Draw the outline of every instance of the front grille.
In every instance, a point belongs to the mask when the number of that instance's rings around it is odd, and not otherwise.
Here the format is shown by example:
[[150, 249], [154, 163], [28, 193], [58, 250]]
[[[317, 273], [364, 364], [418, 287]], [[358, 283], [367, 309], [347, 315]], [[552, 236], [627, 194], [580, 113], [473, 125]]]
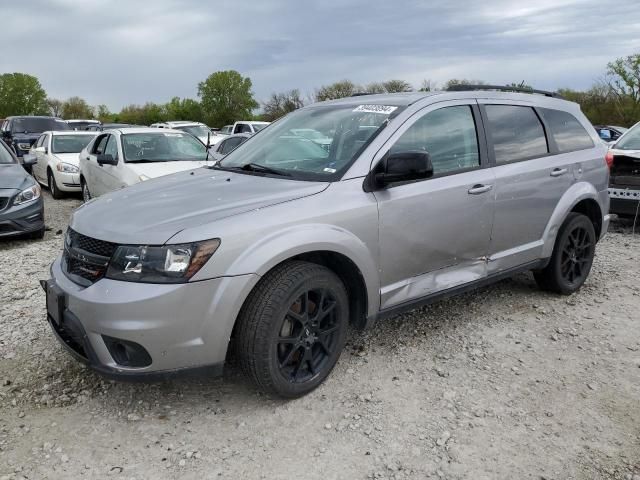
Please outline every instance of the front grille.
[[68, 229], [64, 247], [63, 262], [63, 268], [69, 278], [82, 285], [88, 286], [103, 278], [106, 273], [109, 260], [117, 248], [117, 244], [96, 239], [83, 235], [71, 229]]
[[0, 211], [7, 207], [6, 206], [9, 202], [10, 198], [8, 197], [0, 197]]

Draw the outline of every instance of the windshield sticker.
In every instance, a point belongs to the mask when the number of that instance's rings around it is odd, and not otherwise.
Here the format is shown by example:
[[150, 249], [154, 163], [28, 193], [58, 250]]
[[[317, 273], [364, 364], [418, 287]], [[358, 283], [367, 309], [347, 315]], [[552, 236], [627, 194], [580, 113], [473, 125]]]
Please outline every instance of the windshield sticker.
[[376, 113], [381, 114], [388, 115], [395, 111], [398, 107], [394, 106], [376, 105], [361, 105], [353, 110], [353, 112]]
[[323, 171], [329, 173], [335, 173], [337, 170], [333, 168], [327, 168], [329, 167], [325, 168], [324, 167]]
[[183, 135], [179, 133], [163, 133], [163, 136], [168, 137], [182, 137]]

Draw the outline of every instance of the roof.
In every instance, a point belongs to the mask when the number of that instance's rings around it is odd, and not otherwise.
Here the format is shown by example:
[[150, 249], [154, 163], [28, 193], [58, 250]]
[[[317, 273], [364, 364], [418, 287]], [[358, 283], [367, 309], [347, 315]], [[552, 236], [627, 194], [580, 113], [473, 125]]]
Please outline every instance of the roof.
[[68, 119], [64, 121], [68, 122], [66, 123], [73, 122], [88, 122], [98, 124], [102, 123], [98, 120], [92, 119]]
[[51, 131], [41, 132], [44, 133], [51, 134], [55, 136], [58, 135], [76, 135], [81, 136], [86, 135], [95, 136], [95, 135], [100, 132], [92, 131], [88, 131], [68, 130], [59, 130], [55, 131]]
[[186, 133], [180, 130], [164, 128], [165, 129], [160, 129], [153, 127], [141, 127], [121, 128], [104, 129], [104, 132], [111, 131], [117, 131], [121, 134], [136, 134], [145, 133], [164, 134], [169, 133], [184, 134]]

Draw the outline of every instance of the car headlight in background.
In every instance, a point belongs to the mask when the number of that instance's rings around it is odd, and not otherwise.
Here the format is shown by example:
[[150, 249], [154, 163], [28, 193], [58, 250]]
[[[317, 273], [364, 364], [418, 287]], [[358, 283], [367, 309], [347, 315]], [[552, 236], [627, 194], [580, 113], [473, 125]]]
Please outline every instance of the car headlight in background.
[[37, 200], [41, 194], [41, 190], [39, 184], [35, 184], [26, 189], [22, 190], [15, 198], [13, 202], [14, 205], [18, 205], [26, 203]]
[[118, 247], [110, 260], [106, 277], [111, 279], [135, 282], [156, 283], [183, 283], [188, 281], [209, 259], [218, 248], [220, 244], [220, 238], [193, 243], [159, 246], [130, 246], [126, 245]]
[[76, 166], [68, 163], [61, 162], [56, 165], [56, 169], [60, 172], [67, 173], [78, 173], [80, 169]]
[[20, 143], [17, 143], [18, 148], [22, 150], [26, 150], [26, 151], [30, 150], [31, 146], [31, 144], [29, 143], [24, 143], [18, 142]]

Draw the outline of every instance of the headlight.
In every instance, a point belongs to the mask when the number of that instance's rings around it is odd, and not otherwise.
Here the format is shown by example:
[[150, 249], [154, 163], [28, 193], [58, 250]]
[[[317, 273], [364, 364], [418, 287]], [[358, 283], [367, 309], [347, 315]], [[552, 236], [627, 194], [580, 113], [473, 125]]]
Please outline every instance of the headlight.
[[41, 193], [40, 185], [36, 184], [20, 192], [15, 198], [13, 204], [18, 205], [30, 202], [35, 200], [39, 198]]
[[68, 173], [78, 173], [80, 169], [76, 166], [68, 163], [61, 162], [57, 164], [56, 168], [59, 172]]
[[142, 174], [140, 175], [139, 176], [139, 181], [144, 182], [142, 181], [146, 181], [150, 179], [151, 178], [143, 174]]
[[201, 242], [185, 244], [158, 246], [121, 246], [117, 248], [110, 261], [106, 275], [110, 279], [135, 282], [154, 283], [183, 283], [188, 281], [209, 259], [220, 245], [220, 239], [213, 239]]
[[22, 150], [30, 150], [31, 146], [30, 143], [17, 143], [18, 148]]

